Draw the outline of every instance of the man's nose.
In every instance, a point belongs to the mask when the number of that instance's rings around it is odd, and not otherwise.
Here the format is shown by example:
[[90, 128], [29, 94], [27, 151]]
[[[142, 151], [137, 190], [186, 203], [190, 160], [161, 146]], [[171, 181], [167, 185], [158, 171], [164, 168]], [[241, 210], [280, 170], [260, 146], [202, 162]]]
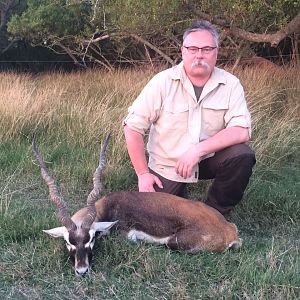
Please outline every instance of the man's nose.
[[203, 52], [201, 48], [199, 48], [196, 54], [197, 59], [198, 58], [202, 58], [203, 56]]

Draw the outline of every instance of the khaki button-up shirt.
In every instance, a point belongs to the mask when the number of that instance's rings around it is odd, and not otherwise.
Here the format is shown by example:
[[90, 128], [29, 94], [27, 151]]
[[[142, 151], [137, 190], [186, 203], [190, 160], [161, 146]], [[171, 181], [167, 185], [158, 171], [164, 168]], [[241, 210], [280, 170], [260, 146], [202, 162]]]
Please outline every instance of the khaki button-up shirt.
[[[144, 135], [150, 130], [147, 146], [149, 157], [149, 167], [157, 173], [170, 180], [181, 182], [198, 182], [198, 164], [194, 168], [191, 177], [185, 179], [175, 172], [175, 165], [180, 156], [192, 146], [214, 135], [225, 128], [235, 126], [251, 128], [251, 120], [244, 95], [244, 90], [237, 78], [224, 70], [215, 67], [211, 76], [203, 88], [199, 101], [196, 98], [193, 86], [186, 74], [182, 63], [174, 67], [160, 72], [151, 79], [129, 109], [129, 113], [123, 122], [131, 128]], [[204, 158], [211, 157], [215, 153], [211, 153]]]

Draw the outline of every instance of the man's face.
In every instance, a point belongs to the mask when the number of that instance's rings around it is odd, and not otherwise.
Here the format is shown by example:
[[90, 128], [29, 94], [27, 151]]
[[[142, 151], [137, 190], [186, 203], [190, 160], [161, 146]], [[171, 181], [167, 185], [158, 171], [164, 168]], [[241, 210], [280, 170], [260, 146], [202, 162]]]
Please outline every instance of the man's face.
[[[209, 77], [212, 72], [217, 60], [217, 46], [210, 32], [203, 30], [202, 31], [192, 32], [186, 37], [181, 48], [183, 62], [185, 70], [188, 76], [193, 77], [197, 77], [201, 78]], [[208, 51], [198, 50], [195, 47], [208, 49]]]

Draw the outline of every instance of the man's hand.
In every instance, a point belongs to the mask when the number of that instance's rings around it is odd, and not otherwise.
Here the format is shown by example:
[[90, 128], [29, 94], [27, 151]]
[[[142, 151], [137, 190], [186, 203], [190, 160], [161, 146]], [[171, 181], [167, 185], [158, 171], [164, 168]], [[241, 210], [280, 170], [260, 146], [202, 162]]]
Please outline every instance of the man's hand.
[[163, 188], [162, 184], [158, 177], [154, 175], [149, 172], [139, 175], [138, 176], [138, 180], [139, 192], [155, 192], [153, 185], [156, 184], [161, 188]]
[[211, 153], [217, 152], [225, 148], [233, 145], [247, 142], [249, 139], [249, 128], [237, 126], [226, 128], [220, 131], [213, 136], [195, 145], [185, 152], [178, 160], [175, 166], [176, 173], [184, 178], [191, 177], [193, 167], [203, 159], [201, 158]]
[[189, 178], [192, 174], [193, 167], [201, 161], [201, 156], [199, 156], [199, 152], [197, 148], [197, 146], [193, 146], [182, 155], [177, 162], [175, 166], [175, 170], [177, 174], [178, 174], [184, 178]]

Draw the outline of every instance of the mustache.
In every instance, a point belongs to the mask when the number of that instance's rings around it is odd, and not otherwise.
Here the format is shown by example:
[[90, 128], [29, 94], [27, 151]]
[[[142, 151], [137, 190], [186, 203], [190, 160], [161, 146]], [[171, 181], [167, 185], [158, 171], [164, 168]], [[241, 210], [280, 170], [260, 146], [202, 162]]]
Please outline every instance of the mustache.
[[207, 63], [203, 61], [194, 61], [191, 66], [192, 68], [198, 66], [202, 66], [206, 68], [210, 67], [209, 66], [208, 63]]

